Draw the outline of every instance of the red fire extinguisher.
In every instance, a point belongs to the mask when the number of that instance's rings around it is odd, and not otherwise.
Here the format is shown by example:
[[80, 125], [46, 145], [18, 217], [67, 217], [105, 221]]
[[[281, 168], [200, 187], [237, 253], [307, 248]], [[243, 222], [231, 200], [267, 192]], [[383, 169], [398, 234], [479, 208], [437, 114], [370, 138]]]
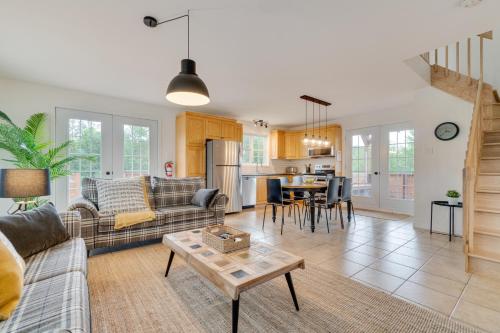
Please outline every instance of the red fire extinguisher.
[[166, 177], [170, 178], [173, 177], [174, 173], [174, 162], [173, 161], [169, 161], [164, 164], [165, 171]]

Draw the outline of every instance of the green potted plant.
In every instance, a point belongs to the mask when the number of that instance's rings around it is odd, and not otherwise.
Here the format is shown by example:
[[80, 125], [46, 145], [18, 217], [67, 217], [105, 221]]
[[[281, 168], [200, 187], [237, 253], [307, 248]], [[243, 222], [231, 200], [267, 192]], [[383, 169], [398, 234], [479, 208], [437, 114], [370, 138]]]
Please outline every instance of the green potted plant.
[[446, 194], [446, 197], [447, 195], [449, 205], [456, 205], [458, 204], [458, 200], [460, 196], [460, 194], [458, 191], [454, 190], [448, 190]]
[[[0, 111], [0, 150], [6, 151], [10, 156], [1, 160], [11, 163], [11, 164], [18, 168], [33, 169], [49, 169], [51, 181], [71, 174], [68, 166], [71, 161], [82, 159], [89, 160], [95, 160], [91, 157], [82, 155], [67, 155], [67, 148], [71, 145], [71, 141], [67, 141], [57, 145], [43, 139], [42, 130], [47, 119], [47, 114], [43, 113], [37, 113], [30, 116], [26, 121], [24, 127], [17, 126], [4, 112]], [[28, 198], [31, 200], [36, 200], [38, 204], [43, 203], [37, 198]]]

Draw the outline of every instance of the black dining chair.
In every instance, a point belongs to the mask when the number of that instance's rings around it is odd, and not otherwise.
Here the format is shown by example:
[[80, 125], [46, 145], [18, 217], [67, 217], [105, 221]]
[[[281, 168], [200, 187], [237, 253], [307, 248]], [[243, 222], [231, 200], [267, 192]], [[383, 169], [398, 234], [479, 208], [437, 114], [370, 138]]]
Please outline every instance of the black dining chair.
[[285, 212], [284, 210], [285, 206], [293, 207], [294, 220], [296, 224], [296, 213], [295, 209], [296, 207], [299, 214], [299, 225], [300, 229], [302, 229], [300, 217], [300, 211], [297, 203], [289, 198], [285, 198], [282, 189], [282, 183], [280, 179], [267, 179], [267, 201], [264, 210], [264, 215], [263, 220], [262, 229], [264, 229], [267, 206], [271, 206], [276, 207], [281, 206], [282, 210], [282, 214], [281, 233], [282, 235], [284, 223], [284, 216]]
[[[342, 203], [346, 203], [347, 204], [347, 208], [351, 210], [353, 216], [354, 222], [355, 224], [356, 222], [355, 217], [354, 206], [352, 200], [352, 178], [344, 178], [342, 184], [341, 192], [341, 196], [338, 207], [341, 219], [341, 221], [343, 220], [342, 211]], [[342, 224], [343, 226], [343, 221]]]
[[[341, 179], [338, 177], [333, 177], [328, 180], [326, 194], [326, 198], [316, 200], [315, 205], [318, 209], [318, 213], [322, 216], [321, 211], [323, 208], [326, 221], [328, 234], [329, 233], [329, 229], [328, 210], [330, 210], [330, 220], [331, 218], [331, 209], [333, 208], [338, 209], [341, 198], [339, 194], [340, 183]], [[343, 220], [341, 218], [341, 224], [342, 228], [344, 228], [343, 224]]]

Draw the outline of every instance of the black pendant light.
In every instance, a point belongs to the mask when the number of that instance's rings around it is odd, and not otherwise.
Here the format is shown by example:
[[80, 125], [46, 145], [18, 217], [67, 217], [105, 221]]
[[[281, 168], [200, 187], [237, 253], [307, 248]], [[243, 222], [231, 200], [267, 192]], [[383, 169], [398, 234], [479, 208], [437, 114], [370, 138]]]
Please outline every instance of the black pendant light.
[[143, 21], [146, 26], [153, 28], [161, 24], [186, 17], [188, 21], [187, 59], [181, 59], [181, 70], [179, 74], [172, 79], [166, 91], [166, 99], [173, 103], [188, 106], [198, 106], [208, 104], [210, 101], [208, 89], [203, 81], [199, 77], [196, 72], [196, 65], [195, 61], [189, 58], [190, 42], [190, 16], [189, 9], [187, 14], [168, 20], [158, 23], [156, 19], [150, 16], [144, 17]]

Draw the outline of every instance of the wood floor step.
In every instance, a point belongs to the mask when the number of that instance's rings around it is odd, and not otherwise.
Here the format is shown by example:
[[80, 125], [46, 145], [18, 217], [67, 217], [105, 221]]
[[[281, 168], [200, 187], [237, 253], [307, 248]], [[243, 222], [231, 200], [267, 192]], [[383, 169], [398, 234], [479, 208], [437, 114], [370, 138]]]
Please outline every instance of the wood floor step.
[[500, 208], [498, 209], [489, 209], [479, 208], [475, 208], [475, 212], [484, 213], [496, 214], [500, 214]]
[[473, 251], [477, 253], [478, 252], [488, 253], [492, 256], [497, 257], [495, 258], [500, 258], [500, 237], [484, 234], [475, 233], [473, 243]]
[[479, 172], [479, 174], [477, 175], [482, 176], [500, 176], [500, 172]]
[[479, 251], [475, 250], [474, 252], [470, 252], [469, 251], [468, 256], [475, 258], [491, 261], [496, 263], [500, 263], [500, 254], [487, 252], [488, 251]]
[[500, 141], [500, 131], [483, 131], [484, 134], [483, 139], [483, 144], [488, 143], [499, 143]]
[[481, 158], [479, 162], [479, 172], [482, 173], [499, 173], [500, 171], [500, 158], [494, 157], [492, 158]]
[[493, 118], [488, 118], [484, 119], [483, 124], [484, 128], [487, 130], [500, 130], [500, 119], [492, 117]]
[[483, 230], [498, 231], [500, 234], [500, 213], [482, 212], [476, 210], [474, 213], [474, 230]]
[[489, 146], [487, 147], [492, 146], [499, 146], [500, 148], [500, 142], [490, 142], [488, 143], [483, 143], [483, 146]]
[[476, 193], [480, 193], [493, 194], [500, 194], [500, 189], [490, 189], [478, 188], [476, 191]]
[[494, 210], [499, 210], [500, 212], [500, 193], [490, 193], [480, 192], [475, 194], [475, 208], [479, 209]]
[[500, 160], [500, 157], [494, 156], [483, 156], [485, 157], [481, 157], [481, 159], [486, 160]]
[[474, 233], [482, 235], [485, 235], [493, 237], [498, 237], [500, 242], [500, 227], [498, 228], [483, 227], [478, 226], [474, 228]]
[[496, 174], [479, 174], [477, 178], [477, 190], [480, 191], [500, 191], [500, 173]]
[[480, 152], [481, 153], [481, 157], [487, 158], [490, 157], [499, 157], [500, 159], [500, 145], [483, 145]]

